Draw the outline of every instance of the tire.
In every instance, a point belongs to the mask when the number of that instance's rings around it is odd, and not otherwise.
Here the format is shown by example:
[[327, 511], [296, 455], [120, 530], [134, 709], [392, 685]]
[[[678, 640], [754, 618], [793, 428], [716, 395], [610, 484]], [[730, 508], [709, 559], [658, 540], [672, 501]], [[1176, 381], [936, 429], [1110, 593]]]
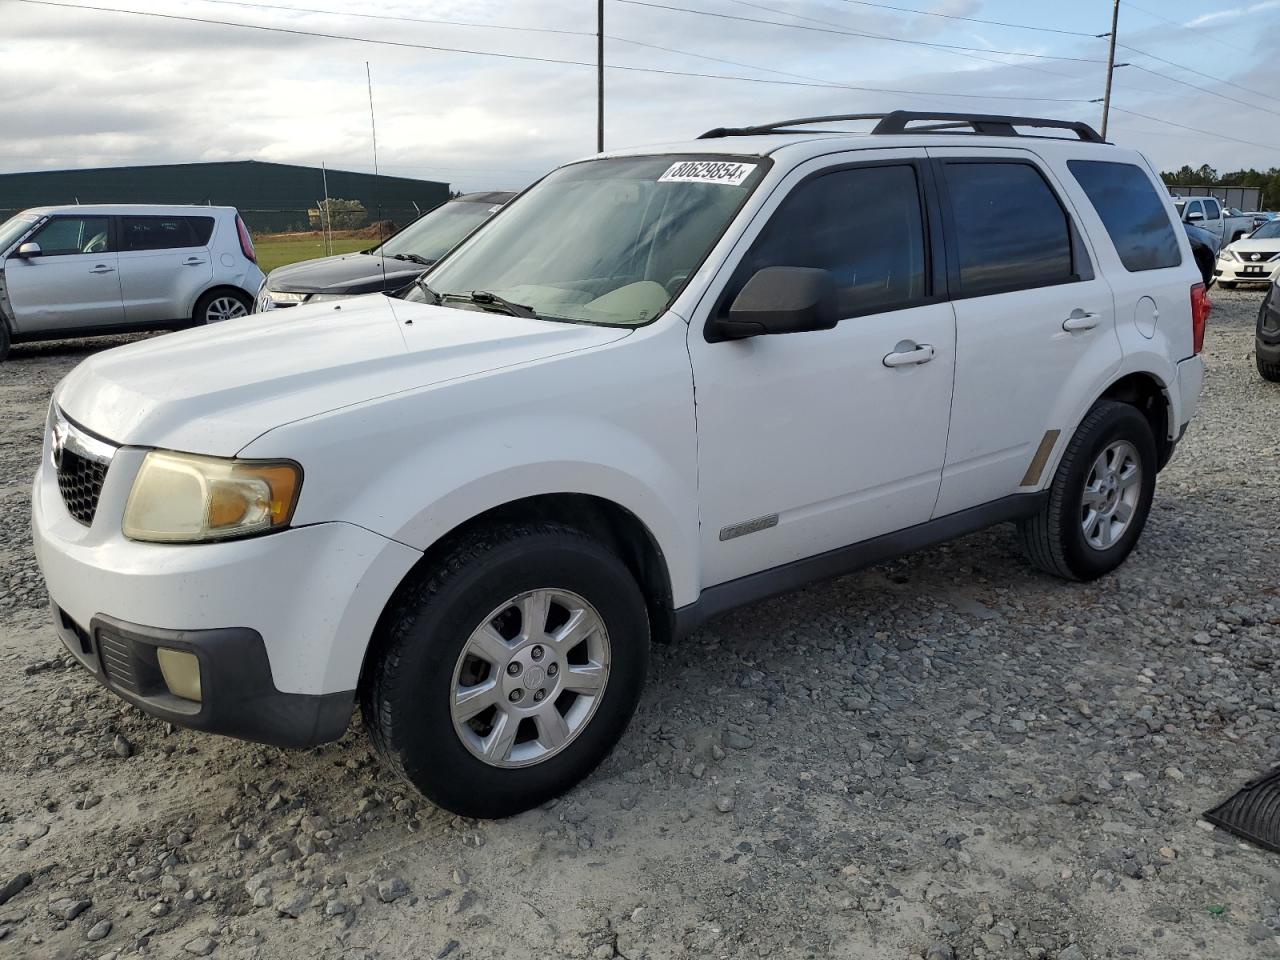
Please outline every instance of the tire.
[[0, 362], [6, 359], [10, 349], [11, 343], [11, 336], [6, 321], [0, 318]]
[[1234, 289], [1237, 287], [1237, 283], [1233, 281], [1227, 281], [1219, 280], [1216, 286], [1226, 290]]
[[[494, 526], [478, 531], [454, 545], [436, 566], [402, 588], [386, 613], [361, 681], [361, 711], [373, 745], [389, 766], [435, 804], [459, 815], [497, 819], [519, 813], [560, 795], [590, 773], [619, 741], [639, 700], [648, 665], [650, 632], [645, 601], [634, 578], [619, 558], [586, 534], [554, 522]], [[581, 615], [595, 614], [601, 627], [559, 648], [529, 636], [527, 609], [537, 609], [536, 599], [554, 591], [543, 626], [552, 634], [569, 629], [562, 619], [572, 605]], [[467, 720], [468, 708], [455, 712], [455, 690], [479, 691], [492, 681], [495, 688], [484, 709]], [[594, 675], [603, 688], [595, 696], [571, 691]]]
[[[1049, 498], [1040, 513], [1018, 524], [1024, 546], [1033, 565], [1046, 572], [1069, 580], [1086, 581], [1095, 579], [1117, 568], [1134, 548], [1147, 519], [1154, 492], [1157, 464], [1156, 444], [1149, 423], [1138, 409], [1128, 404], [1103, 400], [1092, 406], [1069, 443], [1049, 489]], [[1091, 496], [1101, 499], [1100, 509], [1085, 510], [1086, 483], [1092, 485]], [[1105, 478], [1108, 470], [1120, 466], [1114, 493]], [[1126, 472], [1129, 462], [1137, 467], [1136, 478]], [[1092, 518], [1093, 524], [1087, 536], [1085, 526]]]
[[252, 311], [252, 300], [241, 291], [225, 288], [207, 291], [197, 302], [193, 312], [192, 322], [196, 325], [206, 325], [249, 315]]
[[[1271, 382], [1280, 382], [1280, 363], [1266, 361], [1260, 355], [1256, 355], [1256, 363], [1257, 369], [1262, 378]], [[3, 355], [0, 351], [0, 360]]]

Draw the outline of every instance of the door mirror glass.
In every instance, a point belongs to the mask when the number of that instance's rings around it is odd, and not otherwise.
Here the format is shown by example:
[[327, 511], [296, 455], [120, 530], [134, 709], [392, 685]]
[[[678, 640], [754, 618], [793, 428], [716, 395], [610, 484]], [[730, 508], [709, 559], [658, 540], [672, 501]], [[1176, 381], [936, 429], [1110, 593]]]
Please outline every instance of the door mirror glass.
[[27, 242], [20, 245], [17, 251], [17, 256], [24, 259], [41, 256], [42, 251], [40, 245], [35, 242]]
[[731, 305], [727, 318], [716, 321], [716, 331], [722, 339], [740, 339], [762, 335], [805, 332], [832, 329], [840, 319], [837, 304], [837, 287], [834, 276], [828, 270], [808, 267], [774, 266], [759, 270], [748, 281]]

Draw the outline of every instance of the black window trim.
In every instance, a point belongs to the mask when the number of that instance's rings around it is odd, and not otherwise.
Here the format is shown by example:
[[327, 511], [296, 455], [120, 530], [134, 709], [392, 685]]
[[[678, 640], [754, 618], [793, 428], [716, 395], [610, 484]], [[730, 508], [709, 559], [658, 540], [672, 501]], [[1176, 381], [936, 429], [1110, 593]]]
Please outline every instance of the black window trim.
[[915, 174], [918, 198], [923, 216], [922, 228], [925, 258], [925, 295], [896, 305], [855, 312], [841, 318], [837, 324], [863, 317], [891, 313], [947, 301], [947, 260], [943, 244], [943, 229], [939, 211], [938, 193], [931, 164], [926, 157], [918, 156], [842, 162], [812, 171], [790, 187], [755, 235], [732, 269], [704, 323], [703, 338], [711, 344], [726, 339], [718, 335], [716, 321], [727, 317], [730, 303], [749, 278], [743, 275], [751, 255], [760, 239], [779, 216], [790, 195], [814, 179], [850, 170], [883, 167], [911, 167]]
[[38, 234], [55, 221], [75, 219], [103, 219], [107, 221], [107, 235], [108, 249], [94, 253], [75, 252], [53, 253], [44, 253], [43, 248], [41, 256], [55, 257], [70, 256], [97, 256], [117, 253], [118, 249], [117, 239], [113, 216], [105, 214], [79, 213], [57, 213], [48, 215], [45, 219], [33, 228], [18, 244], [14, 249], [26, 242], [39, 242], [36, 238]]
[[[1180, 222], [1168, 216], [1167, 205], [1163, 205], [1161, 195], [1147, 176], [1148, 171], [1138, 164], [1123, 160], [1099, 160], [1091, 158], [1071, 158], [1066, 163], [1068, 171], [1093, 211], [1116, 255], [1122, 269], [1131, 274], [1145, 273], [1157, 270], [1168, 270], [1180, 268], [1185, 262], [1181, 246], [1177, 241], [1177, 231], [1180, 227]], [[1077, 163], [1090, 163], [1132, 167], [1143, 175], [1144, 181], [1151, 186], [1153, 196], [1166, 212], [1166, 218], [1173, 235], [1178, 258], [1177, 263], [1132, 269], [1127, 265], [1113, 236], [1097, 206], [1081, 181], [1073, 164]]]
[[[1094, 280], [1096, 273], [1082, 234], [1070, 210], [1040, 164], [1030, 157], [999, 157], [976, 154], [971, 156], [944, 157], [931, 159], [935, 174], [935, 185], [941, 200], [944, 243], [947, 255], [947, 290], [949, 300], [957, 301], [1070, 284]], [[1037, 174], [1059, 207], [1068, 225], [1070, 236], [1071, 262], [1071, 274], [1066, 278], [1034, 284], [1014, 283], [968, 292], [963, 291], [960, 284], [959, 255], [955, 217], [945, 173], [945, 166], [966, 164], [1014, 164], [1029, 167]]]

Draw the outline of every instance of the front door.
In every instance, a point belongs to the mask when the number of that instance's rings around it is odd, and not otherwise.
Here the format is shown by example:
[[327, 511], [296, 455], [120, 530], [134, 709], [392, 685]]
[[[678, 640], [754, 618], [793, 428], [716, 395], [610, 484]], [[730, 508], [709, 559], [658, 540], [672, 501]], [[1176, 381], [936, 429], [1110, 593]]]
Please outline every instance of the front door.
[[[939, 230], [928, 199], [928, 170], [905, 151], [861, 152], [811, 161], [789, 174], [748, 228], [711, 289], [724, 292], [704, 299], [690, 326], [689, 343], [695, 381], [704, 587], [815, 555], [928, 520], [938, 492], [946, 442], [954, 363], [954, 316], [942, 293], [941, 263], [935, 245]], [[828, 269], [836, 278], [843, 320], [832, 330], [709, 343], [704, 332], [707, 317], [727, 310], [734, 296], [758, 269], [778, 265]]]
[[41, 249], [40, 255], [24, 258], [12, 254], [5, 262], [5, 279], [18, 333], [30, 333], [121, 325], [123, 317], [117, 258], [111, 240], [108, 216], [54, 216], [25, 241], [37, 243]]
[[[949, 255], [950, 286], [956, 313], [956, 377], [946, 461], [936, 515], [941, 516], [1038, 487], [1041, 477], [1034, 464], [1054, 461], [1047, 455], [1068, 441], [1081, 397], [1096, 396], [1110, 371], [1118, 369], [1122, 353], [1115, 327], [1115, 307], [1111, 285], [1095, 274], [1089, 250], [1050, 171], [1029, 152], [1021, 150], [986, 151], [979, 158], [963, 148], [929, 148], [946, 201], [943, 207]], [[1044, 461], [1036, 455], [1044, 443]]]

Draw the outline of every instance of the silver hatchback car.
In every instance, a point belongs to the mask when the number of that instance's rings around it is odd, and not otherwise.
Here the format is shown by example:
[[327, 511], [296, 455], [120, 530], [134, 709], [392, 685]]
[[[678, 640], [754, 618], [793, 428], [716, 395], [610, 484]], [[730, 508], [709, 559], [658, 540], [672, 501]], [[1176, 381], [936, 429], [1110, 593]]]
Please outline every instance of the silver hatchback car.
[[0, 225], [0, 360], [6, 355], [10, 343], [205, 324], [249, 314], [264, 276], [257, 263], [249, 232], [236, 210], [230, 207], [130, 205], [77, 205], [35, 208], [18, 213]]

